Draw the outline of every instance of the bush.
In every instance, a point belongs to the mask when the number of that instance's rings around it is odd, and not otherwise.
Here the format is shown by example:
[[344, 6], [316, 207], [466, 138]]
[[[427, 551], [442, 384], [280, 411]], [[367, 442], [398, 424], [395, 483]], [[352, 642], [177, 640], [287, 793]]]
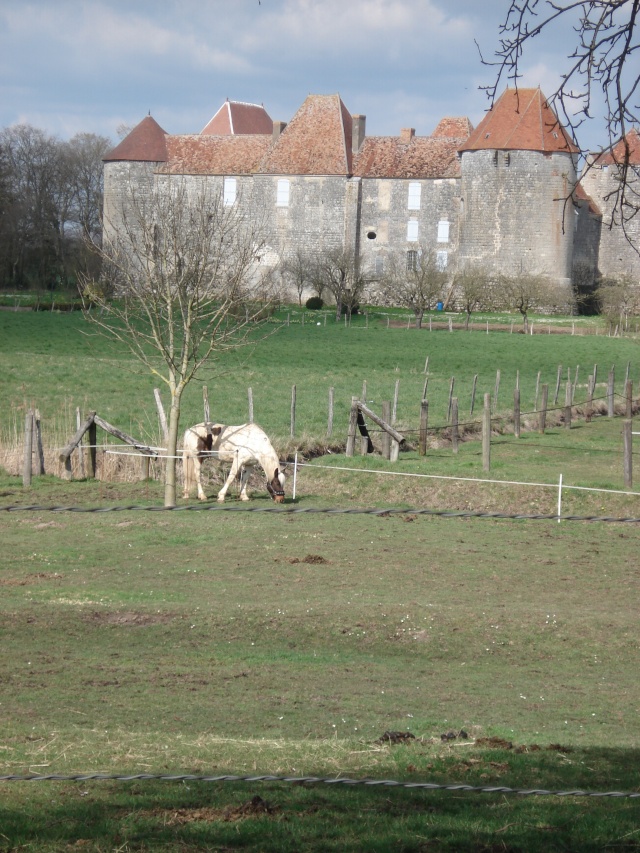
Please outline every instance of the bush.
[[318, 296], [313, 296], [306, 300], [305, 307], [309, 310], [319, 310], [323, 308], [324, 302], [322, 298]]

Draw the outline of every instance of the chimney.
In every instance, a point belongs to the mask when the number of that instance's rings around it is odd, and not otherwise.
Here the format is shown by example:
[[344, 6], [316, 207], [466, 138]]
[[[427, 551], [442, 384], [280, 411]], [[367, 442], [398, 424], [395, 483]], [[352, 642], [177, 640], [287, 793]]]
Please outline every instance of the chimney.
[[285, 128], [287, 123], [282, 121], [273, 121], [273, 126], [272, 141], [275, 143]]
[[415, 128], [402, 128], [400, 134], [400, 142], [404, 144], [410, 143], [415, 136]]
[[366, 134], [366, 115], [352, 115], [352, 153], [357, 154], [361, 147]]

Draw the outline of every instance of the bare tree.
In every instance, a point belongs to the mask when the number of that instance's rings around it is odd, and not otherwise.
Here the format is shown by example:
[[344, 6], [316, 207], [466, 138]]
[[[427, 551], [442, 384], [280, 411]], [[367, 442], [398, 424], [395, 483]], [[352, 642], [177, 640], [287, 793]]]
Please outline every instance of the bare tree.
[[102, 247], [95, 247], [103, 263], [102, 282], [84, 281], [85, 314], [106, 336], [128, 348], [141, 363], [168, 387], [170, 398], [165, 494], [165, 506], [176, 505], [176, 456], [182, 395], [189, 382], [219, 355], [256, 341], [256, 323], [266, 319], [265, 306], [272, 297], [272, 269], [259, 263], [264, 244], [261, 228], [253, 221], [240, 216], [237, 205], [225, 207], [220, 194], [203, 188], [195, 190], [185, 179], [162, 179], [149, 193], [130, 188], [118, 222], [105, 222], [105, 236]]
[[465, 311], [465, 330], [468, 330], [470, 320], [473, 312], [491, 308], [494, 300], [493, 285], [493, 279], [486, 268], [479, 266], [468, 266], [458, 272], [454, 278], [455, 296], [457, 304]]
[[314, 262], [312, 272], [313, 285], [319, 296], [325, 288], [333, 294], [336, 304], [336, 320], [340, 320], [343, 310], [349, 319], [359, 304], [368, 286], [374, 278], [363, 266], [361, 258], [352, 251], [337, 249], [317, 256]]
[[628, 274], [615, 278], [605, 278], [600, 281], [594, 293], [601, 313], [607, 321], [611, 332], [617, 325], [620, 329], [628, 327], [629, 317], [637, 314], [640, 309], [640, 294], [637, 283]]
[[492, 102], [505, 81], [517, 85], [522, 76], [522, 65], [533, 40], [558, 28], [564, 29], [570, 23], [575, 34], [573, 44], [569, 46], [568, 62], [556, 91], [551, 94], [549, 101], [579, 144], [580, 126], [601, 111], [605, 122], [607, 138], [602, 140], [602, 150], [610, 148], [619, 140], [623, 142], [616, 149], [619, 180], [613, 201], [612, 219], [620, 222], [623, 227], [640, 211], [640, 193], [638, 167], [632, 163], [632, 152], [627, 137], [628, 130], [640, 121], [640, 103], [637, 98], [640, 82], [637, 61], [640, 0], [511, 0], [500, 30], [500, 43], [493, 60], [483, 60], [486, 64], [497, 68], [494, 84], [485, 88]]
[[292, 287], [297, 294], [300, 307], [302, 304], [302, 298], [306, 288], [313, 286], [314, 282], [314, 274], [313, 276], [314, 263], [313, 259], [304, 251], [298, 248], [293, 255], [284, 260], [281, 265], [280, 269], [282, 277], [288, 286]]
[[564, 307], [562, 297], [550, 279], [544, 275], [524, 272], [513, 276], [501, 276], [497, 282], [497, 300], [510, 310], [517, 310], [523, 317], [523, 329], [526, 334], [529, 330], [529, 315], [533, 310], [548, 311]]
[[421, 247], [407, 253], [405, 257], [395, 256], [389, 260], [388, 268], [378, 286], [379, 293], [386, 303], [409, 308], [415, 315], [417, 328], [421, 328], [424, 312], [432, 310], [443, 297], [448, 277], [446, 272], [439, 263], [437, 254], [434, 250]]

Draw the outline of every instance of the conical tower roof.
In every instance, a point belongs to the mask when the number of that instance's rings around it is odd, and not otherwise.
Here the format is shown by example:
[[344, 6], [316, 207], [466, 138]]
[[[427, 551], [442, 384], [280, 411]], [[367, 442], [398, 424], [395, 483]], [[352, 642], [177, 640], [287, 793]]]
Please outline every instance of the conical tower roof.
[[123, 161], [166, 162], [167, 156], [166, 133], [149, 114], [125, 137], [119, 145], [106, 154], [102, 161]]
[[578, 153], [579, 150], [561, 124], [539, 88], [535, 89], [517, 88], [519, 89], [507, 89], [488, 112], [475, 130], [458, 150], [462, 152], [468, 151], [494, 149], [503, 150], [526, 150], [550, 153], [557, 152]]

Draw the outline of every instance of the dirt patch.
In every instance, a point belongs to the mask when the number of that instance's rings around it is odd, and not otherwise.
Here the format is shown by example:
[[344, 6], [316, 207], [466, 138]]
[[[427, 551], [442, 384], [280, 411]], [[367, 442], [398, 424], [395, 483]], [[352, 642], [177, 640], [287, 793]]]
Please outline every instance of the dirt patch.
[[328, 564], [329, 561], [320, 555], [315, 555], [309, 554], [301, 559], [296, 557], [287, 559], [290, 564], [298, 564], [302, 563], [309, 564]]
[[162, 819], [163, 825], [168, 826], [180, 826], [196, 822], [212, 822], [217, 821], [232, 822], [244, 820], [255, 817], [272, 816], [278, 815], [281, 810], [279, 806], [274, 806], [257, 795], [250, 800], [239, 806], [229, 806], [223, 809], [205, 808], [190, 809], [186, 808], [171, 810], [160, 809], [136, 813], [142, 816]]
[[174, 615], [169, 613], [148, 613], [132, 611], [108, 611], [104, 612], [98, 611], [94, 611], [85, 617], [85, 620], [100, 625], [108, 625], [126, 627], [145, 627], [157, 624], [165, 624], [173, 620]]

